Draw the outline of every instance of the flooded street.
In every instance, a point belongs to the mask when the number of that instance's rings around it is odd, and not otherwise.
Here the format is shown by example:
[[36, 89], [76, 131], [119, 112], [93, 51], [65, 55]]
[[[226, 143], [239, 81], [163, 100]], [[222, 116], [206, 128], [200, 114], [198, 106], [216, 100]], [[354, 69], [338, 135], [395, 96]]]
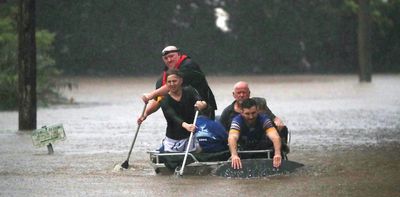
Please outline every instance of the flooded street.
[[230, 179], [214, 176], [192, 176], [186, 175], [182, 178], [155, 174], [149, 163], [147, 151], [157, 149], [165, 133], [166, 123], [161, 111], [156, 112], [142, 124], [129, 162], [133, 168], [117, 172], [113, 171], [114, 166], [125, 161], [137, 126], [136, 120], [143, 108], [143, 103], [140, 99], [140, 95], [153, 89], [156, 77], [136, 78], [132, 77], [120, 78], [70, 78], [74, 85], [73, 90], [64, 90], [63, 95], [75, 103], [70, 105], [61, 105], [38, 109], [38, 127], [62, 123], [65, 129], [67, 140], [53, 144], [55, 155], [48, 155], [46, 147], [37, 148], [33, 147], [30, 133], [18, 132], [18, 113], [14, 111], [0, 112], [0, 196], [185, 196], [225, 196], [229, 195], [248, 196], [400, 196], [400, 100], [400, 75], [374, 75], [372, 84], [359, 83], [357, 75], [320, 75], [314, 76], [297, 75], [293, 76], [249, 76], [223, 77], [209, 76], [208, 80], [217, 100], [218, 108], [217, 115], [233, 101], [232, 87], [235, 82], [242, 80], [249, 82], [252, 96], [265, 97], [271, 110], [284, 121], [292, 133], [289, 159], [306, 165], [293, 174], [257, 179]]

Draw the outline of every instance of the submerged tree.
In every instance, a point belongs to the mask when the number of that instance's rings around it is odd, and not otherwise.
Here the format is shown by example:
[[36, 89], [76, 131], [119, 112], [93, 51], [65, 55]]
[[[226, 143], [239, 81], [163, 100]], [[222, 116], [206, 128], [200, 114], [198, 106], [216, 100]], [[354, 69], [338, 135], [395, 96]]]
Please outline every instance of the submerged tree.
[[359, 73], [359, 80], [362, 82], [371, 82], [372, 78], [372, 73], [371, 50], [371, 22], [370, 9], [369, 0], [359, 0], [358, 19], [358, 47]]
[[35, 0], [19, 0], [18, 25], [18, 94], [19, 116], [19, 130], [31, 130], [36, 129], [37, 104], [36, 89], [36, 45], [35, 32], [36, 28], [35, 23]]

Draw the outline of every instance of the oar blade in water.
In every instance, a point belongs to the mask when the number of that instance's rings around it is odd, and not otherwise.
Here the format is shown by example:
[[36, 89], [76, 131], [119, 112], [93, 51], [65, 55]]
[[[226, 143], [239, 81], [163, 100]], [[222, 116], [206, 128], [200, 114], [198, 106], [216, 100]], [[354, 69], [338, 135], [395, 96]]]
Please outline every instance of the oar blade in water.
[[303, 164], [294, 161], [282, 160], [282, 165], [278, 168], [274, 168], [271, 159], [242, 159], [242, 169], [233, 169], [231, 166], [231, 162], [227, 162], [218, 166], [215, 171], [215, 175], [224, 177], [235, 178], [251, 178], [271, 176], [276, 175], [285, 174], [293, 172], [298, 168], [304, 166]]

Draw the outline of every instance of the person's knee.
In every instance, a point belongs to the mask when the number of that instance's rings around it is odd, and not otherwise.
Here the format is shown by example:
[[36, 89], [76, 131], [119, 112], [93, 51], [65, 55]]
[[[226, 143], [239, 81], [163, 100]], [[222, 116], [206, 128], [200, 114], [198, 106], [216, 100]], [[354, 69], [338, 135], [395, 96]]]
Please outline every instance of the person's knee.
[[278, 131], [280, 137], [283, 138], [287, 138], [288, 134], [288, 129], [285, 125], [284, 127], [281, 127], [283, 128]]

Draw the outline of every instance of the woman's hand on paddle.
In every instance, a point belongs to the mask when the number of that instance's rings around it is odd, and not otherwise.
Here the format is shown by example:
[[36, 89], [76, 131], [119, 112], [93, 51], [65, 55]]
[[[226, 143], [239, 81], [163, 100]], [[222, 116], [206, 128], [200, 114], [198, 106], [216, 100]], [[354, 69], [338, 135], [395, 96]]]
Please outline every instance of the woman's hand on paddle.
[[188, 132], [194, 132], [196, 130], [196, 126], [193, 124], [189, 124], [185, 122], [183, 122], [182, 125], [182, 127], [186, 129]]
[[231, 156], [231, 167], [234, 169], [241, 169], [242, 167], [242, 165], [240, 157], [236, 155], [232, 155], [234, 156]]
[[280, 167], [282, 159], [281, 155], [279, 154], [280, 155], [276, 154], [278, 155], [274, 155], [273, 160], [273, 167], [277, 168]]
[[147, 117], [147, 115], [143, 114], [143, 116], [140, 116], [137, 120], [137, 124], [140, 125]]
[[149, 101], [150, 99], [151, 101], [151, 98], [149, 94], [143, 94], [141, 97], [141, 98], [143, 101], [143, 102], [147, 104]]
[[207, 103], [204, 101], [196, 101], [195, 105], [194, 106], [196, 109], [201, 111], [202, 110], [206, 108], [207, 107]]

